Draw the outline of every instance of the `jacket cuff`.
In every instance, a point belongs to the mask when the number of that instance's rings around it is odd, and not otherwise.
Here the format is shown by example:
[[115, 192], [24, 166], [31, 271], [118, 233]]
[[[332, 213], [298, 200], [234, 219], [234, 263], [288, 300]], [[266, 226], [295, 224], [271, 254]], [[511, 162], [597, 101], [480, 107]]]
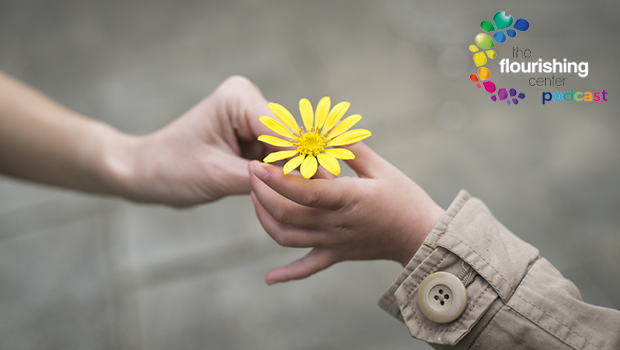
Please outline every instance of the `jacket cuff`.
[[[538, 251], [530, 245], [522, 241], [499, 223], [484, 204], [479, 199], [473, 198], [465, 191], [461, 191], [442, 217], [429, 234], [420, 248], [379, 302], [379, 306], [393, 316], [406, 323], [412, 336], [430, 343], [453, 345], [467, 335], [498, 297], [506, 304], [531, 266], [539, 257]], [[467, 295], [467, 304], [461, 316], [452, 322], [443, 324], [435, 323], [424, 316], [417, 303], [417, 290], [420, 284], [428, 275], [440, 271], [451, 273], [460, 279], [466, 287]]]

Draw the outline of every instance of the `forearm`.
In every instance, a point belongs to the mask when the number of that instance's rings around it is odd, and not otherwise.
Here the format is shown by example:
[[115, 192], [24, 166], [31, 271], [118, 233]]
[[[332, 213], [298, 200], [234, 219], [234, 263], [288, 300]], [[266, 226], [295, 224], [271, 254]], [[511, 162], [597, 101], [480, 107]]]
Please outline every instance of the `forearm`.
[[85, 117], [62, 106], [40, 93], [10, 77], [0, 73], [0, 172], [13, 177], [92, 193], [115, 194], [121, 191], [123, 179], [131, 176], [131, 150], [135, 143], [135, 138], [124, 134], [105, 124]]

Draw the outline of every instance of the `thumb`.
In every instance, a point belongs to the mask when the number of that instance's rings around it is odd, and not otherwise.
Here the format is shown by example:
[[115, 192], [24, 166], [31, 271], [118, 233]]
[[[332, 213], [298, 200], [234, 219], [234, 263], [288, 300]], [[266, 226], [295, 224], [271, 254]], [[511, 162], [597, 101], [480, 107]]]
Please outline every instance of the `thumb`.
[[355, 158], [351, 160], [345, 160], [348, 166], [356, 172], [360, 178], [378, 178], [388, 173], [388, 169], [392, 169], [392, 165], [376, 153], [368, 146], [361, 142], [358, 142], [353, 144], [341, 147], [347, 149], [353, 152], [355, 156]]
[[211, 172], [215, 176], [210, 179], [204, 179], [211, 182], [206, 185], [219, 189], [220, 197], [230, 195], [249, 194], [251, 191], [250, 177], [248, 173], [248, 168], [250, 161], [235, 155], [226, 153], [220, 150], [216, 150], [222, 154], [217, 155], [209, 154], [208, 164], [210, 164]]
[[327, 268], [335, 263], [335, 260], [328, 250], [317, 248], [313, 248], [306, 256], [291, 263], [286, 266], [273, 269], [266, 274], [265, 279], [268, 285], [306, 278], [318, 272]]

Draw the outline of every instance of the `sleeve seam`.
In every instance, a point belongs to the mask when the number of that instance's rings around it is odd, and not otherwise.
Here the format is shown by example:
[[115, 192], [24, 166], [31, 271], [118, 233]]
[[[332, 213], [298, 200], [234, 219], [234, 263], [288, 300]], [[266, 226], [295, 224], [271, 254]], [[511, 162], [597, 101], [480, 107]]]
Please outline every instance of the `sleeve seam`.
[[[475, 338], [472, 342], [468, 349], [469, 350], [473, 349], [475, 346], [479, 346], [478, 339], [485, 333], [486, 329], [493, 325], [497, 323], [496, 321], [496, 317], [499, 313], [501, 311], [502, 307], [500, 307], [495, 313], [490, 320], [483, 328], [480, 332]], [[500, 301], [503, 305], [504, 308], [507, 305]]]
[[[593, 347], [600, 350], [600, 348], [593, 344], [588, 339], [577, 332], [557, 318], [539, 307], [530, 302], [526, 300], [522, 297], [516, 294], [513, 296], [518, 298], [542, 312], [546, 315], [550, 317], [560, 324], [567, 328], [571, 332], [580, 338], [584, 340]], [[509, 307], [513, 309], [524, 317], [530, 321], [534, 323], [542, 329], [546, 331], [556, 337], [563, 342], [574, 349], [575, 347], [569, 344], [566, 340], [561, 338], [537, 322], [536, 322], [523, 314], [525, 313], [518, 309], [514, 304], [510, 304]]]

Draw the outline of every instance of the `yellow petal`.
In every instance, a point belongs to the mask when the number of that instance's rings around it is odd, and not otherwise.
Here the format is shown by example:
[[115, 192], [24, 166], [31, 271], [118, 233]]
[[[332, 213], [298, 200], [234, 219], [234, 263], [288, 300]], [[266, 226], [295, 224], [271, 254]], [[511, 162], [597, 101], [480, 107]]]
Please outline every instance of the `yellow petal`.
[[317, 155], [318, 161], [327, 171], [337, 176], [340, 174], [340, 170], [341, 170], [338, 160], [334, 157], [328, 154], [322, 153], [321, 153]]
[[361, 115], [357, 114], [348, 117], [341, 122], [334, 128], [332, 132], [329, 133], [329, 138], [334, 138], [339, 135], [350, 129], [350, 128], [362, 119]]
[[288, 141], [269, 135], [262, 135], [258, 137], [258, 141], [261, 141], [277, 147], [291, 147], [294, 145], [289, 141]]
[[329, 114], [325, 123], [321, 131], [321, 136], [328, 132], [332, 128], [333, 128], [344, 115], [350, 106], [350, 102], [341, 102], [334, 107]]
[[271, 130], [278, 134], [288, 138], [295, 139], [294, 135], [286, 127], [276, 120], [272, 118], [264, 116], [263, 116], [258, 119]]
[[328, 149], [324, 150], [324, 154], [325, 153], [336, 158], [346, 160], [350, 160], [355, 158], [355, 155], [350, 150], [339, 148], [336, 148], [332, 149]]
[[295, 132], [298, 132], [300, 128], [294, 118], [291, 114], [286, 108], [281, 105], [276, 103], [270, 102], [268, 105], [269, 109], [273, 112], [275, 116], [279, 119], [287, 126]]
[[290, 160], [284, 165], [283, 170], [283, 171], [285, 175], [291, 172], [291, 171], [295, 169], [304, 161], [305, 157], [304, 155], [300, 155]]
[[310, 131], [313, 125], [313, 120], [314, 118], [312, 106], [308, 99], [304, 98], [299, 101], [300, 114], [301, 114], [303, 122], [305, 126], [306, 130], [306, 132]]
[[301, 165], [300, 170], [302, 176], [308, 179], [310, 178], [316, 173], [318, 165], [317, 160], [314, 156], [310, 155], [305, 158], [305, 159]]
[[356, 129], [347, 132], [339, 136], [328, 142], [327, 146], [339, 146], [351, 144], [362, 140], [370, 136], [371, 136], [371, 132], [365, 129]]
[[289, 151], [280, 151], [269, 154], [268, 156], [263, 159], [263, 162], [268, 163], [288, 158], [295, 156], [298, 152], [297, 150], [291, 150]]
[[325, 96], [319, 102], [317, 106], [315, 122], [316, 130], [319, 130], [323, 125], [328, 115], [329, 109], [330, 109], [331, 101], [329, 97]]

